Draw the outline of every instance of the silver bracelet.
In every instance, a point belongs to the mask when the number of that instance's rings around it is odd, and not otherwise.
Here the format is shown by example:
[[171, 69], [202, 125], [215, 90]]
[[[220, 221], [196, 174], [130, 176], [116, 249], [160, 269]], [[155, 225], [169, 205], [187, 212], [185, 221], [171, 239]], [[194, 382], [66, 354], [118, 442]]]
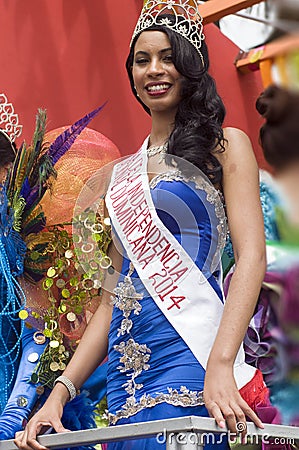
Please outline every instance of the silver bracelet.
[[73, 383], [70, 379], [63, 375], [61, 375], [56, 380], [55, 379], [54, 386], [59, 382], [63, 384], [67, 389], [69, 393], [70, 398], [69, 401], [71, 401], [76, 397], [77, 393], [77, 391]]

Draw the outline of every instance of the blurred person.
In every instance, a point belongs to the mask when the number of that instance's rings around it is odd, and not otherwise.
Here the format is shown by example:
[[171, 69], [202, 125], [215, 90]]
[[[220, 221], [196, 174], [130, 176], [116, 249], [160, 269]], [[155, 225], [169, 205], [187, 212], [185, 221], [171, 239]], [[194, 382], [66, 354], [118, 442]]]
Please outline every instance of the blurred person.
[[255, 314], [245, 340], [246, 360], [260, 368], [270, 389], [272, 402], [278, 407], [282, 415], [282, 420], [284, 424], [299, 426], [299, 339], [298, 335], [299, 323], [299, 171], [299, 92], [272, 85], [265, 90], [257, 99], [256, 108], [265, 121], [260, 130], [260, 141], [266, 161], [273, 167], [273, 177], [268, 176], [268, 182], [276, 196], [275, 219], [278, 235], [277, 240], [267, 242], [267, 269]]

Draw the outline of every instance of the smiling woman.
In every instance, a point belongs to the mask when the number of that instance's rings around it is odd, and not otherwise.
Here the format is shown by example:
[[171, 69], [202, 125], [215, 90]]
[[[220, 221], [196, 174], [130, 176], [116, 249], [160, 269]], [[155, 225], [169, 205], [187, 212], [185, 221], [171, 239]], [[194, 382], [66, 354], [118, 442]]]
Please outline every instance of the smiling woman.
[[[60, 419], [63, 407], [70, 397], [68, 386], [79, 388], [92, 371], [108, 353], [107, 395], [110, 425], [131, 423], [189, 415], [212, 416], [223, 429], [226, 423], [231, 431], [237, 432], [237, 423], [250, 418], [259, 428], [264, 426], [254, 410], [268, 405], [268, 393], [260, 372], [245, 363], [242, 342], [256, 303], [265, 271], [265, 247], [262, 215], [259, 196], [258, 169], [249, 139], [242, 131], [233, 128], [223, 129], [225, 109], [210, 73], [208, 54], [196, 0], [146, 0], [134, 32], [126, 66], [134, 96], [151, 117], [151, 129], [139, 151], [118, 162], [109, 173], [106, 192], [97, 191], [98, 197], [104, 198], [113, 230], [113, 240], [109, 254], [113, 262], [116, 285], [108, 289], [104, 283], [101, 304], [90, 322], [73, 358], [63, 374], [69, 381], [58, 381], [45, 405], [29, 422], [24, 432], [17, 435], [16, 443], [22, 450], [43, 450], [35, 436], [47, 425], [64, 432]], [[226, 220], [229, 226], [237, 265], [225, 300], [222, 287], [221, 253], [226, 237]], [[164, 447], [154, 439], [109, 444], [109, 450], [159, 450]], [[98, 183], [93, 181], [86, 187], [99, 186], [104, 176], [103, 171]], [[215, 445], [219, 449], [228, 447], [227, 441]], [[242, 203], [242, 216], [239, 210]]]
[[137, 42], [135, 48], [135, 52], [132, 69], [132, 74], [135, 84], [136, 94], [139, 98], [151, 111], [152, 117], [156, 110], [159, 114], [164, 111], [171, 116], [170, 120], [174, 120], [176, 110], [181, 98], [181, 75], [176, 69], [172, 61], [172, 49], [167, 35], [158, 31], [153, 32], [143, 32]]

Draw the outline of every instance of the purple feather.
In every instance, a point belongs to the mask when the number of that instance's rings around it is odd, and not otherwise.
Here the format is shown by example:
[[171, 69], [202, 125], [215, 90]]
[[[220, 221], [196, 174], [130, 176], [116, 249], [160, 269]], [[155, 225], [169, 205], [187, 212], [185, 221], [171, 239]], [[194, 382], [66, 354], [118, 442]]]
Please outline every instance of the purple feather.
[[83, 117], [57, 137], [55, 141], [51, 145], [48, 150], [47, 153], [54, 166], [58, 160], [62, 157], [71, 146], [79, 135], [90, 122], [102, 109], [105, 106], [106, 102], [105, 103]]
[[24, 197], [26, 201], [26, 206], [25, 210], [28, 214], [31, 211], [32, 207], [36, 205], [36, 201], [37, 203], [43, 196], [48, 187], [44, 186], [41, 188], [37, 185], [36, 185], [32, 188], [30, 188], [29, 193], [28, 191], [26, 196], [24, 196]]
[[[46, 153], [43, 156], [43, 163], [40, 163], [40, 169], [45, 164], [47, 159], [48, 159], [53, 166], [67, 151], [71, 147], [75, 140], [90, 122], [99, 112], [105, 105], [105, 103], [85, 116], [59, 135], [56, 139], [50, 146]], [[43, 196], [48, 187], [43, 181], [42, 185], [36, 183], [34, 186], [30, 186], [28, 180], [26, 179], [22, 188], [22, 193], [26, 201], [26, 207], [24, 213], [24, 218], [33, 209]], [[50, 173], [46, 176], [45, 180], [49, 178]]]
[[25, 202], [30, 194], [31, 187], [30, 186], [28, 178], [26, 178], [23, 183], [20, 193], [20, 196], [24, 198], [25, 200]]

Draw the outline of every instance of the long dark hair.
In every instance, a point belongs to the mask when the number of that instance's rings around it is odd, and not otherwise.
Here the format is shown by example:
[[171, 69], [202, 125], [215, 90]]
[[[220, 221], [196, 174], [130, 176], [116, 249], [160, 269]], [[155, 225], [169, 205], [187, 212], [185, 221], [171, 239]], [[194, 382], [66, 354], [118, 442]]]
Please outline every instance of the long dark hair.
[[0, 130], [0, 167], [3, 167], [9, 163], [13, 162], [15, 158], [17, 149], [16, 148], [15, 144], [10, 142], [9, 138]]
[[[185, 159], [201, 169], [214, 184], [220, 184], [222, 176], [222, 167], [215, 155], [215, 150], [224, 151], [224, 139], [222, 126], [225, 115], [225, 107], [217, 91], [214, 79], [208, 74], [209, 60], [207, 47], [204, 41], [202, 42], [201, 51], [203, 57], [204, 67], [198, 51], [184, 37], [164, 26], [154, 26], [147, 29], [161, 31], [167, 34], [173, 51], [172, 58], [174, 65], [179, 73], [183, 75], [181, 95], [182, 99], [178, 107], [175, 119], [174, 128], [169, 138], [168, 145], [168, 153]], [[135, 92], [132, 71], [134, 56], [134, 50], [139, 34], [133, 42], [126, 63], [126, 67], [130, 82], [132, 91], [137, 100], [141, 103], [144, 109], [150, 114], [148, 107], [144, 105]]]

